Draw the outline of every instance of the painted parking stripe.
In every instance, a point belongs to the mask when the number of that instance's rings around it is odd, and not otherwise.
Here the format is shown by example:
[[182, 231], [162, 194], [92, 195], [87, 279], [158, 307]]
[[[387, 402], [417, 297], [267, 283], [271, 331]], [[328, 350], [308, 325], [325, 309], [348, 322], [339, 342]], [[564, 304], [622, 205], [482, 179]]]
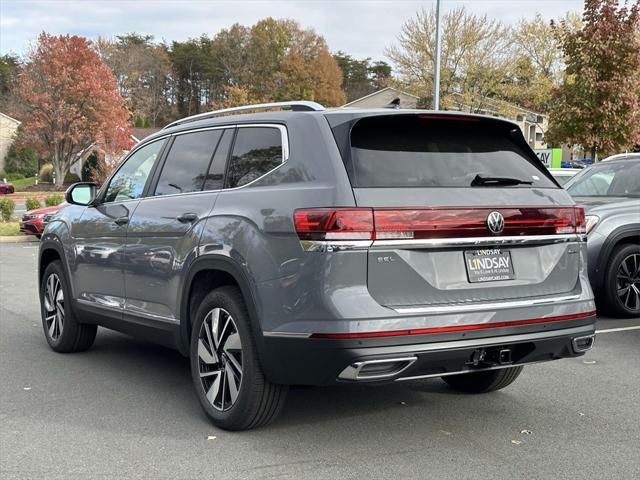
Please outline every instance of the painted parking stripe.
[[625, 327], [606, 329], [600, 330], [596, 330], [596, 334], [607, 333], [619, 332], [623, 331], [636, 330], [640, 329], [640, 324], [639, 326], [635, 326]]

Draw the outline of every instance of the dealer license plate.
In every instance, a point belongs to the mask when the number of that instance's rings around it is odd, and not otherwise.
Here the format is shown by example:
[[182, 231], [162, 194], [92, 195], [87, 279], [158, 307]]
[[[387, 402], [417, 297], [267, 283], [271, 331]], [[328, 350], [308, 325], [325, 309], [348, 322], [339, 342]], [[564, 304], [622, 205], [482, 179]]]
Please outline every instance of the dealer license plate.
[[478, 250], [472, 250], [464, 252], [465, 261], [468, 279], [471, 283], [495, 281], [510, 280], [515, 278], [510, 251], [499, 249], [480, 249]]

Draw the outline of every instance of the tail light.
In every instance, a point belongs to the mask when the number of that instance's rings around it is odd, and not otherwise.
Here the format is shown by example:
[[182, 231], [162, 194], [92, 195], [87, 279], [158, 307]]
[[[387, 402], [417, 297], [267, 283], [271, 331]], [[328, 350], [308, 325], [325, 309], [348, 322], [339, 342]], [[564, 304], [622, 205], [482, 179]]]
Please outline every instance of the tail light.
[[499, 211], [504, 218], [504, 228], [497, 236], [547, 235], [581, 233], [586, 233], [586, 227], [584, 211], [581, 207], [531, 207], [483, 208], [423, 208], [417, 209], [325, 208], [295, 210], [294, 217], [295, 228], [301, 240], [371, 240], [428, 239], [470, 237], [485, 237], [494, 235], [487, 229], [487, 218], [492, 211]]
[[296, 230], [301, 240], [370, 240], [374, 238], [374, 222], [372, 209], [364, 208], [318, 208], [314, 209], [308, 209], [296, 210], [294, 214], [294, 221]]

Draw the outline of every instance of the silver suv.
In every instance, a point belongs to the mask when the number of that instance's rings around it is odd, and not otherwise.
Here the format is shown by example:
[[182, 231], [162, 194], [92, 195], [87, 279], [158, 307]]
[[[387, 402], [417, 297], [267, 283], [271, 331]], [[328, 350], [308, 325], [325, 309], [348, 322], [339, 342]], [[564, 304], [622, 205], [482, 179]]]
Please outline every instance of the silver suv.
[[235, 431], [267, 424], [282, 409], [288, 385], [323, 385], [360, 382], [391, 382], [439, 376], [453, 389], [471, 393], [491, 392], [511, 384], [526, 364], [582, 355], [594, 342], [595, 307], [587, 276], [584, 212], [553, 179], [512, 123], [496, 118], [419, 110], [327, 110], [313, 102], [288, 102], [216, 111], [177, 121], [136, 146], [98, 192], [93, 184], [78, 183], [66, 191], [68, 206], [48, 224], [41, 243], [39, 269], [42, 320], [47, 342], [57, 352], [75, 352], [92, 346], [98, 324], [175, 348], [190, 358], [193, 383], [204, 411], [217, 426]]

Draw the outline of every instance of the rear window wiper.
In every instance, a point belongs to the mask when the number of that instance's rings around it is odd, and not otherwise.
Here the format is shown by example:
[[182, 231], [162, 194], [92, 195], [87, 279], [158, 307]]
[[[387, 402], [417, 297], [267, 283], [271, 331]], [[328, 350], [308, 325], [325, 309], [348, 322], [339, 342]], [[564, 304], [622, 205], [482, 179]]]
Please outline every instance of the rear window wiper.
[[511, 177], [498, 177], [488, 176], [477, 174], [471, 182], [471, 186], [503, 186], [525, 184], [531, 185], [534, 181], [530, 181]]

